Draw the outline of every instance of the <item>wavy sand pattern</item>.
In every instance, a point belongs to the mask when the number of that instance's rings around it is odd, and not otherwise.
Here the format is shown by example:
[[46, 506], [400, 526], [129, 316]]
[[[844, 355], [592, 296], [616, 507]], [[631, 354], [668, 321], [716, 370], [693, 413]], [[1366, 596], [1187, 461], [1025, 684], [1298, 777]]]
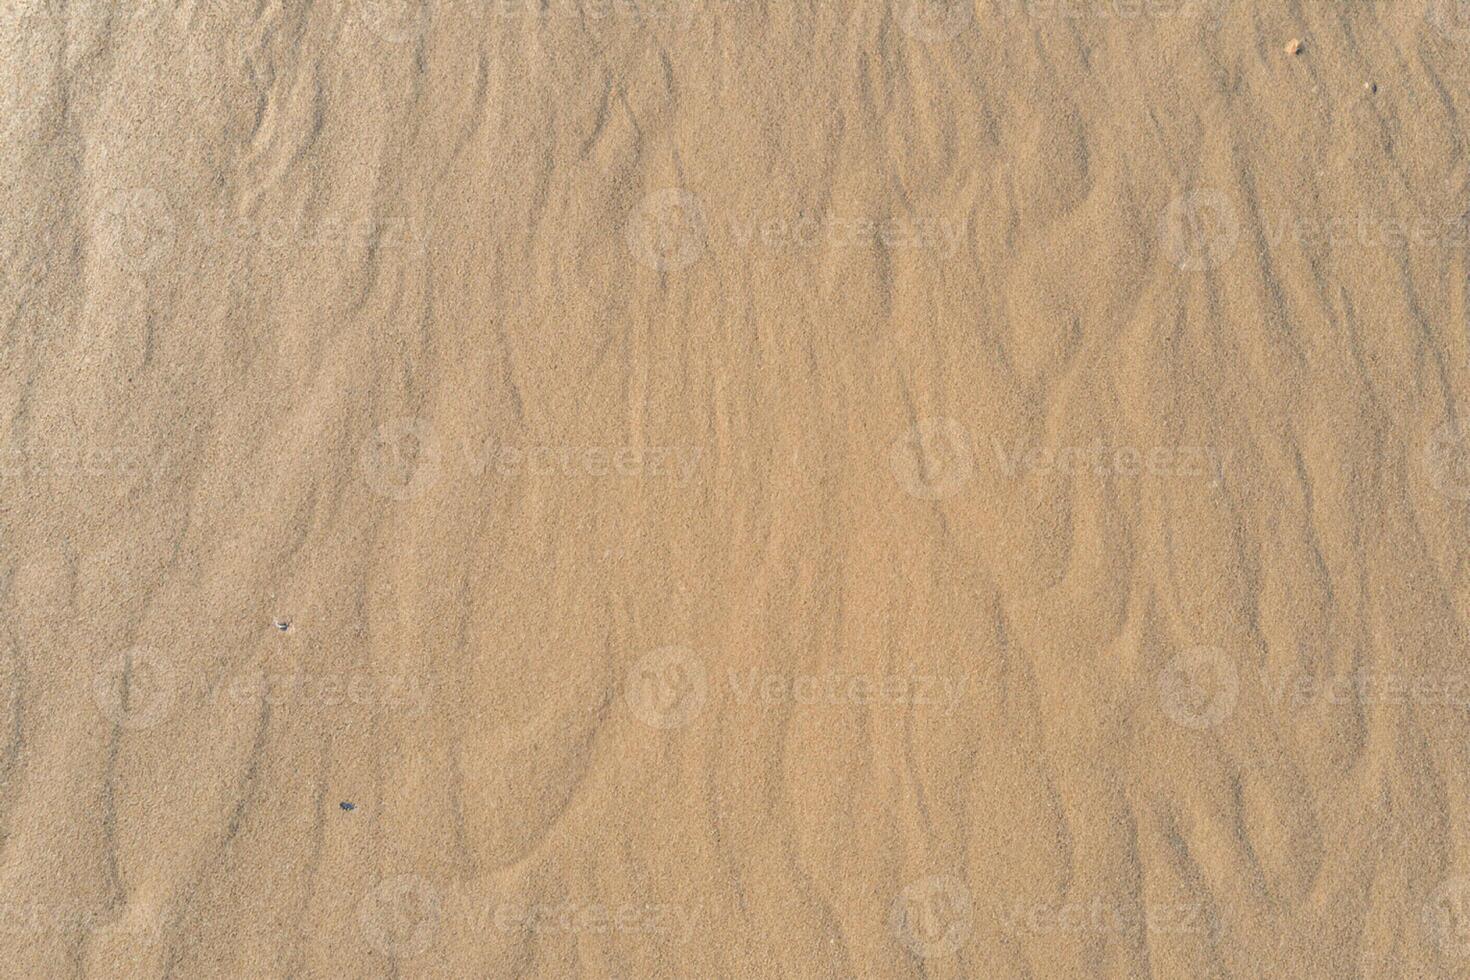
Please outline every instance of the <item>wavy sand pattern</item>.
[[19, 977], [1106, 977], [1470, 977], [1470, 680], [1462, 612], [1470, 612], [1470, 151], [1470, 8], [1458, 0], [1248, 3], [1243, 0], [867, 0], [819, 4], [686, 0], [0, 0], [0, 281], [3, 285], [0, 711], [0, 974]]

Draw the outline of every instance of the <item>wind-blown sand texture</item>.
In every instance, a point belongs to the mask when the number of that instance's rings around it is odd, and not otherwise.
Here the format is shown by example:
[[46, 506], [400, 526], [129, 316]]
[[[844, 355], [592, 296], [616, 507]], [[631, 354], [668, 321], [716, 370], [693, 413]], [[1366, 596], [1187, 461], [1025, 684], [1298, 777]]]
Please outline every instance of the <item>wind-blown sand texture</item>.
[[0, 714], [0, 974], [17, 977], [1402, 978], [1470, 976], [1470, 672], [1463, 625], [1470, 606], [1467, 227], [1470, 10], [1455, 0], [1332, 3], [1229, 0], [798, 0], [0, 0], [0, 279], [3, 283]]

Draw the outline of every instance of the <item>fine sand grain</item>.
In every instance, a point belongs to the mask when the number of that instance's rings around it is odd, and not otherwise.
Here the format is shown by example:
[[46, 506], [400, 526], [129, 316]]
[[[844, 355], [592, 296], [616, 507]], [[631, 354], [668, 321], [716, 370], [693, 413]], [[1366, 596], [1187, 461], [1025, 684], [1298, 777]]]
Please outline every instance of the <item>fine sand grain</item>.
[[0, 0], [0, 543], [0, 976], [112, 978], [1422, 978], [1470, 976], [1470, 432], [1470, 8], [1460, 0], [793, 0]]

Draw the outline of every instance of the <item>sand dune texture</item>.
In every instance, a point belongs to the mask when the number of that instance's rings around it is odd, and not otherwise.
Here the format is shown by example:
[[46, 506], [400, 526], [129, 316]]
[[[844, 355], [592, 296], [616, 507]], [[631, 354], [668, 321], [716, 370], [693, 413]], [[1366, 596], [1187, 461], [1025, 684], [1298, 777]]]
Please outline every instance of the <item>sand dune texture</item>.
[[1470, 286], [1470, 8], [1455, 0], [1368, 2], [1205, 0], [797, 0], [0, 0], [0, 275], [3, 279], [0, 714], [0, 975], [18, 977], [1377, 978], [1470, 976], [1470, 671], [1463, 627], [1470, 610]]

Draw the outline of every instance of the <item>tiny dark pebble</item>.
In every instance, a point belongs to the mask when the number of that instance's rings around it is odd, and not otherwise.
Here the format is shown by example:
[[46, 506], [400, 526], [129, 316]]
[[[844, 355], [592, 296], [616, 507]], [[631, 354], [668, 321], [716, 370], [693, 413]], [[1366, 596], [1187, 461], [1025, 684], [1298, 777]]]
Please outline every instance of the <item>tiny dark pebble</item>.
[[355, 809], [355, 804], [351, 802], [344, 801], [339, 804], [342, 810], [346, 811], [350, 811]]

